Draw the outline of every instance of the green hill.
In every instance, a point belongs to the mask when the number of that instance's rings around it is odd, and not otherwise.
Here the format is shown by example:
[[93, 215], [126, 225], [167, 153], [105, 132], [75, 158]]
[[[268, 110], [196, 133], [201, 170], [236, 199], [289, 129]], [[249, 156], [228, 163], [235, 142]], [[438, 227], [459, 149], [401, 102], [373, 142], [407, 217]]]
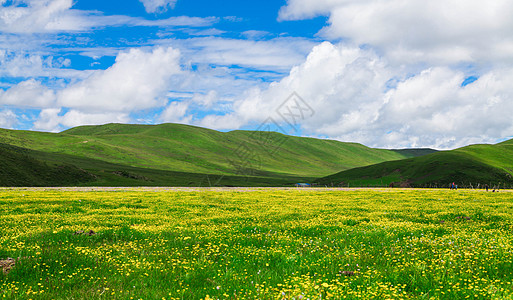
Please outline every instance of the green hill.
[[438, 151], [433, 149], [427, 148], [412, 148], [408, 149], [392, 149], [392, 151], [396, 152], [408, 158], [418, 157], [438, 152]]
[[38, 186], [61, 185], [59, 186], [74, 185], [92, 181], [96, 179], [94, 175], [73, 165], [54, 163], [50, 163], [46, 160], [36, 158], [41, 155], [34, 151], [0, 143], [0, 176], [0, 186], [21, 186], [30, 183], [31, 186]]
[[[227, 185], [287, 185], [299, 181], [309, 181], [342, 170], [379, 163], [385, 161], [402, 159], [408, 156], [393, 151], [369, 148], [359, 144], [309, 138], [294, 137], [272, 132], [234, 131], [225, 133], [198, 127], [176, 124], [140, 125], [108, 124], [99, 126], [83, 126], [70, 129], [60, 133], [47, 133], [30, 131], [0, 130], [0, 138], [3, 143], [14, 146], [31, 158], [27, 163], [43, 167], [47, 165], [49, 169], [65, 165], [85, 172], [94, 177], [76, 182], [67, 175], [62, 179], [56, 180], [54, 184], [50, 181], [39, 181], [29, 176], [17, 176], [21, 179], [14, 181], [0, 180], [0, 185], [110, 185], [114, 186], [155, 185], [171, 186], [176, 185], [188, 186]], [[14, 163], [1, 167], [12, 174], [25, 174], [29, 169], [18, 168]]]
[[344, 171], [319, 179], [319, 184], [359, 186], [387, 186], [394, 182], [394, 186], [415, 187], [448, 187], [450, 182], [454, 182], [462, 187], [481, 187], [487, 184], [491, 187], [502, 185], [509, 187], [513, 186], [513, 140], [494, 145], [473, 145], [449, 151], [443, 151], [419, 157], [395, 161], [386, 162], [370, 166], [362, 167]]

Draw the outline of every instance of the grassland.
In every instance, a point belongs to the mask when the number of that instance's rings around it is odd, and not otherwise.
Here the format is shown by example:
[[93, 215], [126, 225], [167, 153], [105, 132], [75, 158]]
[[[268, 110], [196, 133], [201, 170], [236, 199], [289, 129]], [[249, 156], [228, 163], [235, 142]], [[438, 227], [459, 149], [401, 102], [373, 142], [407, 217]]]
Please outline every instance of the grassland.
[[[15, 266], [7, 275], [0, 273], [0, 298], [13, 299], [327, 299], [511, 299], [513, 291], [513, 194], [463, 190], [404, 190], [400, 189], [339, 191], [317, 190], [239, 189], [226, 191], [146, 189], [83, 190], [35, 189], [0, 189], [0, 259], [8, 257], [19, 258]], [[74, 234], [77, 230], [94, 231], [94, 235]]]
[[473, 145], [449, 151], [442, 151], [418, 157], [401, 160], [385, 162], [369, 166], [361, 167], [343, 171], [318, 180], [322, 184], [338, 184], [354, 186], [387, 186], [391, 183], [395, 183], [396, 187], [400, 185], [414, 187], [448, 187], [451, 182], [455, 182], [461, 187], [482, 187], [486, 184], [491, 187], [513, 187], [513, 141], [509, 140], [495, 145]]
[[[25, 162], [11, 155], [8, 176], [0, 177], [0, 186], [26, 186], [68, 186], [73, 185], [90, 186], [207, 186], [209, 181], [218, 185], [269, 186], [281, 186], [300, 181], [308, 181], [354, 167], [364, 166], [390, 160], [402, 159], [409, 156], [394, 151], [370, 148], [360, 144], [289, 136], [272, 132], [239, 131], [221, 132], [198, 127], [177, 124], [143, 125], [108, 124], [99, 126], [82, 126], [59, 133], [47, 133], [30, 131], [0, 130], [0, 141], [7, 147], [19, 147], [30, 159]], [[62, 175], [49, 177], [59, 179], [54, 182], [39, 177], [39, 167], [46, 165], [51, 168], [67, 168], [83, 170], [90, 174], [77, 183], [77, 176]], [[35, 171], [30, 173], [29, 163], [35, 163]]]
[[0, 185], [7, 186], [22, 186], [28, 183], [32, 186], [63, 185], [68, 185], [79, 184], [85, 182], [92, 181], [96, 178], [89, 173], [72, 165], [57, 165], [49, 164], [45, 161], [35, 158], [41, 154], [35, 151], [0, 143]]

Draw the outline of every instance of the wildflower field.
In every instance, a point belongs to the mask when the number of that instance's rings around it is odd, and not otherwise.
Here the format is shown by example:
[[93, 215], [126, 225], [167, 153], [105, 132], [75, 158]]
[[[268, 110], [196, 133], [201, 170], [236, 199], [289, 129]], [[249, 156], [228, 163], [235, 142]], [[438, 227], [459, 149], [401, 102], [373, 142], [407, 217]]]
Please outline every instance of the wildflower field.
[[0, 299], [345, 299], [509, 299], [513, 297], [513, 193], [505, 192], [388, 189], [378, 190], [268, 189], [203, 190], [127, 189], [98, 190], [48, 189], [0, 189], [0, 260], [14, 259], [14, 263], [0, 271]]

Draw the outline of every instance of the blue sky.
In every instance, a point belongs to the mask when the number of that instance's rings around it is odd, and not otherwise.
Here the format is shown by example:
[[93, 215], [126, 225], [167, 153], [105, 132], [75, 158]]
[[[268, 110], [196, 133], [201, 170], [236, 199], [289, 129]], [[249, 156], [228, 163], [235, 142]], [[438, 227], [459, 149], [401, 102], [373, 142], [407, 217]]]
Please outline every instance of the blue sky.
[[[470, 0], [463, 7], [458, 0], [409, 1], [305, 0], [269, 1], [141, 0], [112, 1], [83, 0], [0, 0], [0, 127], [57, 132], [75, 126], [115, 122], [149, 124], [173, 122], [202, 126], [218, 130], [257, 129], [269, 123], [285, 133], [357, 142], [376, 147], [430, 147], [446, 149], [478, 142], [492, 143], [513, 136], [513, 122], [509, 116], [512, 108], [513, 50], [513, 4], [505, 0], [493, 0], [486, 3]], [[290, 119], [293, 115], [297, 120], [292, 127]]]
[[[88, 77], [88, 72], [105, 70], [113, 66], [119, 53], [138, 48], [148, 51], [155, 47], [164, 46], [179, 49], [184, 54], [180, 62], [188, 71], [208, 73], [226, 86], [216, 92], [221, 97], [233, 97], [252, 87], [283, 78], [292, 66], [301, 62], [319, 39], [315, 36], [325, 23], [327, 18], [321, 16], [305, 21], [277, 21], [278, 11], [287, 2], [273, 1], [254, 2], [248, 1], [223, 1], [222, 5], [214, 1], [166, 1], [161, 1], [163, 5], [155, 11], [148, 11], [142, 2], [136, 0], [126, 1], [89, 1], [75, 1], [66, 7], [66, 1], [59, 1], [67, 8], [55, 14], [55, 18], [63, 18], [67, 14], [74, 15], [78, 26], [71, 24], [62, 30], [41, 30], [37, 28], [21, 28], [6, 32], [5, 44], [7, 61], [18, 62], [22, 65], [14, 67], [20, 72], [3, 71], [1, 79], [2, 87], [5, 91], [27, 80], [36, 80], [38, 84], [54, 89], [56, 93], [64, 87]], [[45, 107], [29, 107], [32, 105], [17, 105], [11, 101], [3, 109], [12, 112], [18, 117], [5, 127], [57, 131], [81, 124], [76, 122], [42, 124], [37, 122], [40, 113]], [[159, 118], [166, 105], [128, 112], [128, 116], [112, 120], [134, 123], [157, 123], [167, 121]], [[181, 88], [169, 87], [168, 92], [173, 94], [167, 102], [175, 102], [212, 91], [209, 79], [204, 86], [200, 83]], [[57, 1], [8, 1], [3, 4], [3, 10], [14, 9], [47, 8]], [[247, 46], [242, 45], [241, 51], [258, 44], [253, 51], [258, 52], [267, 48], [275, 48], [271, 54], [264, 53], [253, 63], [254, 55], [236, 57], [229, 49], [240, 42], [247, 42]], [[191, 106], [188, 111], [190, 118], [198, 119], [207, 114], [220, 114], [214, 110]], [[56, 116], [61, 117], [71, 110], [63, 105]], [[13, 40], [22, 45], [7, 46]], [[99, 123], [109, 122], [108, 118], [102, 118]], [[205, 53], [212, 58], [200, 57]], [[28, 45], [22, 44], [29, 39]], [[4, 62], [5, 70], [9, 66]], [[217, 48], [210, 51], [208, 47]], [[283, 62], [275, 63], [283, 58]]]

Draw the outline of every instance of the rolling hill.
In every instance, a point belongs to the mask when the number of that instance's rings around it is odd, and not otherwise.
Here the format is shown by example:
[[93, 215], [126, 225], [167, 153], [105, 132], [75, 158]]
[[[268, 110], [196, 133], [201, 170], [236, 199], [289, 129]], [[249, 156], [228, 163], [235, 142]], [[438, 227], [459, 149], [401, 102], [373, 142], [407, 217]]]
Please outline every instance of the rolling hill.
[[323, 185], [378, 186], [389, 186], [392, 182], [395, 186], [412, 187], [448, 187], [452, 181], [462, 187], [482, 187], [486, 184], [490, 186], [513, 187], [513, 139], [496, 145], [473, 145], [449, 151], [443, 151], [430, 154], [424, 156], [394, 161], [385, 162], [374, 165], [356, 168], [343, 171], [320, 179], [316, 182]]
[[95, 176], [73, 165], [61, 164], [57, 165], [51, 164], [44, 160], [38, 159], [39, 154], [35, 151], [0, 143], [0, 175], [0, 183], [4, 186], [22, 186], [29, 182], [31, 186], [68, 185], [73, 185], [95, 180]]
[[[290, 136], [272, 132], [239, 131], [223, 132], [197, 127], [177, 124], [143, 125], [108, 124], [97, 126], [83, 126], [70, 129], [60, 133], [49, 133], [0, 129], [0, 138], [5, 148], [1, 155], [10, 158], [10, 163], [1, 165], [5, 178], [0, 180], [1, 186], [66, 185], [131, 186], [145, 185], [170, 186], [247, 185], [279, 186], [301, 181], [308, 181], [343, 170], [393, 160], [402, 159], [409, 156], [394, 151], [369, 148], [360, 144]], [[56, 171], [64, 168], [71, 168], [69, 173]]]
[[436, 150], [428, 148], [410, 148], [406, 149], [392, 149], [392, 151], [399, 153], [408, 158], [418, 157], [438, 152], [438, 150]]

